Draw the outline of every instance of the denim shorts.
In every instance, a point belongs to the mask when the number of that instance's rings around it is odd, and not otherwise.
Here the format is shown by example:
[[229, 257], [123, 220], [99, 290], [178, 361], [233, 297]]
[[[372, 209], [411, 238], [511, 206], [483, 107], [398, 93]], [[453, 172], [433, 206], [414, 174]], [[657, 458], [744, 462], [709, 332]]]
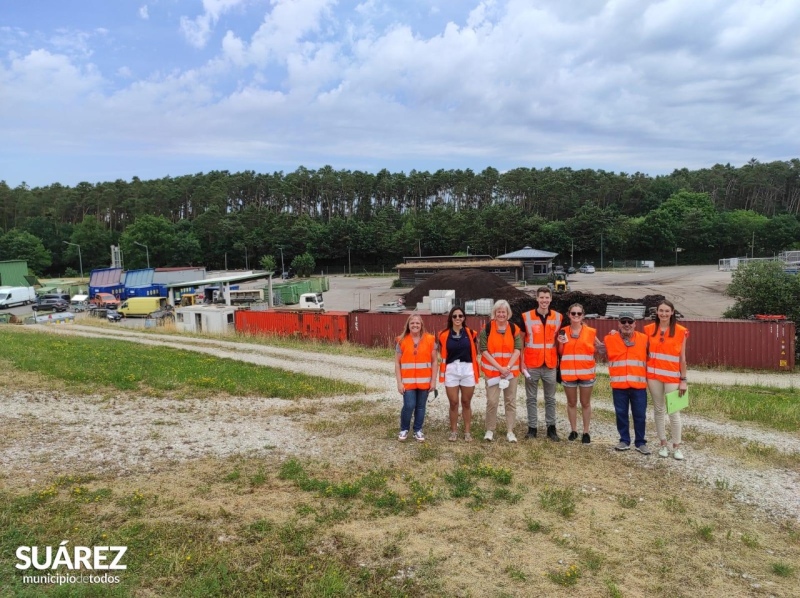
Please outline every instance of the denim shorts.
[[562, 386], [572, 388], [580, 387], [582, 388], [593, 387], [597, 379], [594, 378], [590, 380], [562, 381]]
[[472, 387], [476, 386], [474, 374], [473, 364], [470, 362], [455, 361], [447, 364], [445, 372], [445, 387]]

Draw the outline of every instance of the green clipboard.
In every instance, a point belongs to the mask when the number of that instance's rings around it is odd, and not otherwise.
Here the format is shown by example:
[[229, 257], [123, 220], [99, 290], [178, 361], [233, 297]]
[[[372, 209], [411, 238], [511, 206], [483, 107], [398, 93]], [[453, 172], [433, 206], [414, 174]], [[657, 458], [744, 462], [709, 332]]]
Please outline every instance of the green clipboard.
[[681, 410], [687, 407], [689, 403], [689, 391], [687, 389], [683, 396], [679, 396], [679, 389], [666, 394], [666, 406], [668, 414], [672, 414]]

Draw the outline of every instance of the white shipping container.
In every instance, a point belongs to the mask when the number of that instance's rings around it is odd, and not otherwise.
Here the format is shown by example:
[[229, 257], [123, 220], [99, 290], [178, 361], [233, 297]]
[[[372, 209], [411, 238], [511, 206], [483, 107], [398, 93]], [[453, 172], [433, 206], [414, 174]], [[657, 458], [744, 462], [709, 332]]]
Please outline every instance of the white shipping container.
[[475, 301], [475, 313], [478, 315], [490, 315], [494, 303], [493, 299], [489, 298], [485, 298], [483, 299], [479, 299]]
[[474, 301], [467, 301], [466, 300], [464, 310], [465, 308], [465, 314], [468, 315], [476, 315], [476, 301], [472, 300]]
[[448, 298], [437, 298], [431, 300], [431, 314], [445, 314], [449, 312], [453, 305], [452, 299]]

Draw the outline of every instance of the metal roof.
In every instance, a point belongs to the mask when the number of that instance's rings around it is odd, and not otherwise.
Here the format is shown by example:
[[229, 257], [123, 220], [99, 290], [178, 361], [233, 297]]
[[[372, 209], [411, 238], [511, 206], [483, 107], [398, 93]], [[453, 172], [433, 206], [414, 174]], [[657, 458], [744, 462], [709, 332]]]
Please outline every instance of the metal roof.
[[213, 278], [201, 279], [193, 281], [183, 281], [167, 284], [167, 288], [183, 288], [205, 286], [213, 284], [220, 284], [241, 282], [269, 278], [274, 275], [274, 271], [266, 271], [254, 272], [250, 271], [242, 274], [223, 276]]
[[153, 283], [154, 269], [147, 268], [145, 269], [129, 270], [123, 274], [122, 282], [127, 287], [137, 287], [149, 285]]
[[523, 260], [530, 259], [548, 259], [553, 258], [559, 254], [556, 253], [534, 249], [529, 246], [525, 246], [523, 249], [519, 250], [499, 256], [497, 259], [519, 259]]

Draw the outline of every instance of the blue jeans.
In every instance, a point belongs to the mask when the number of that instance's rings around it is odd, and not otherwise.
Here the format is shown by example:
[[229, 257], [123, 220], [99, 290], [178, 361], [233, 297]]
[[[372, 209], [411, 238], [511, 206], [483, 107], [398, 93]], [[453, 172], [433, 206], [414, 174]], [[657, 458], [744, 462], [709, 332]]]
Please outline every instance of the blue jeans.
[[612, 389], [612, 393], [616, 416], [616, 422], [621, 442], [630, 445], [629, 419], [628, 414], [629, 408], [633, 417], [635, 438], [635, 446], [638, 447], [646, 444], [645, 433], [647, 402], [647, 396], [646, 389], [638, 389], [629, 388], [625, 389]]
[[416, 389], [412, 390], [406, 390], [403, 394], [403, 406], [401, 410], [400, 425], [401, 431], [410, 430], [412, 414], [414, 415], [414, 432], [421, 431], [424, 423], [425, 413], [429, 391], [428, 389]]

